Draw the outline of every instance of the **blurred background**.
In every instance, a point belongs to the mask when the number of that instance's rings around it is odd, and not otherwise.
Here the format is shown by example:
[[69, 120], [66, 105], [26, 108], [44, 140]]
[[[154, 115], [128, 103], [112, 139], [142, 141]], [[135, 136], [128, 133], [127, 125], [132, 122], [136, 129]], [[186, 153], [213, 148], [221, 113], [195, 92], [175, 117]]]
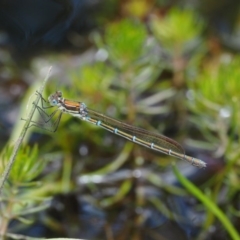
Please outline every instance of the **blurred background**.
[[[138, 146], [102, 129], [67, 115], [62, 117], [58, 130], [54, 133], [30, 126], [23, 146], [20, 150], [1, 197], [0, 214], [0, 233], [7, 239], [19, 239], [23, 236], [39, 238], [63, 237], [68, 238], [119, 240], [204, 239], [240, 239], [240, 149], [239, 145], [240, 123], [240, 56], [240, 2], [235, 0], [211, 1], [142, 0], [0, 0], [0, 103], [0, 173], [4, 171], [12, 151], [12, 145], [16, 142], [24, 123], [21, 119], [27, 116], [38, 90], [51, 67], [51, 74], [44, 92], [45, 98], [57, 90], [61, 90], [65, 98], [84, 102], [88, 107], [120, 120], [169, 137], [180, 143], [188, 155], [201, 159], [207, 163], [207, 169], [199, 169], [183, 161]], [[36, 114], [35, 121], [41, 122], [41, 117]]]

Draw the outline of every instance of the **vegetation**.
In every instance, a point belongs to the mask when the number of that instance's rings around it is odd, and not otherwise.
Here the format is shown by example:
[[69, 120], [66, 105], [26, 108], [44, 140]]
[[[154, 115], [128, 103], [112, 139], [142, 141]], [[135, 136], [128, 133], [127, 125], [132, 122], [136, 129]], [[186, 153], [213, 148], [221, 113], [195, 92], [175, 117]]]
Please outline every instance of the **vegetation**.
[[[44, 97], [55, 91], [57, 84], [65, 98], [83, 101], [88, 107], [116, 118], [154, 132], [159, 132], [180, 142], [189, 154], [207, 162], [207, 170], [198, 170], [182, 161], [139, 147], [97, 127], [67, 115], [63, 116], [56, 133], [30, 127], [28, 141], [19, 151], [1, 195], [0, 233], [6, 237], [9, 232], [20, 234], [7, 236], [17, 240], [27, 227], [32, 228], [39, 222], [51, 228], [51, 233], [44, 235], [39, 231], [34, 237], [46, 237], [57, 236], [90, 239], [158, 239], [162, 236], [167, 237], [160, 226], [171, 222], [177, 222], [184, 231], [183, 237], [194, 239], [240, 239], [239, 226], [239, 179], [240, 150], [239, 146], [240, 122], [239, 104], [240, 80], [240, 60], [237, 55], [227, 51], [206, 34], [206, 22], [195, 9], [172, 7], [164, 15], [157, 12], [164, 6], [157, 6], [145, 24], [144, 18], [148, 13], [135, 8], [134, 0], [121, 5], [125, 12], [119, 19], [104, 24], [103, 32], [95, 31], [90, 35], [94, 51], [93, 60], [79, 64], [72, 64], [73, 60], [82, 56], [71, 56], [64, 54], [52, 54], [44, 57], [51, 64], [64, 64], [57, 74], [53, 74], [45, 89]], [[12, 147], [9, 143], [3, 148], [0, 158], [0, 172], [3, 173], [12, 152]], [[150, 10], [151, 1], [142, 0], [140, 6]], [[172, 233], [178, 230], [174, 227], [167, 230]], [[39, 115], [37, 121], [43, 121]], [[217, 229], [211, 233], [210, 228]], [[23, 123], [16, 121], [17, 125]], [[88, 207], [88, 212], [83, 211]]]

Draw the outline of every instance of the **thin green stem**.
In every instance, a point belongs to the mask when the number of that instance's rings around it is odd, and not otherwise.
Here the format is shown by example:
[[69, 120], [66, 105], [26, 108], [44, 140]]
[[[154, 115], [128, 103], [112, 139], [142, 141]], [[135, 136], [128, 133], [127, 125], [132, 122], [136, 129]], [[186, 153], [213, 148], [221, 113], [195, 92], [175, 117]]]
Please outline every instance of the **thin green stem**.
[[[35, 101], [35, 104], [33, 104], [28, 117], [24, 125], [19, 137], [15, 144], [12, 154], [4, 171], [1, 177], [0, 182], [0, 194], [1, 194], [3, 187], [4, 184], [7, 179], [13, 164], [17, 155], [19, 149], [29, 126], [33, 116], [36, 109], [36, 105], [37, 105], [40, 99], [40, 95], [38, 94]], [[47, 75], [43, 82], [43, 83], [40, 89], [39, 88], [39, 92], [41, 95], [43, 91], [47, 81], [48, 81], [51, 70], [51, 68], [50, 67]]]
[[223, 225], [233, 240], [239, 240], [240, 238], [239, 234], [227, 217], [215, 203], [210, 199], [193, 184], [180, 173], [174, 165], [174, 172], [176, 176], [179, 181], [185, 188], [186, 189], [200, 201], [216, 216]]

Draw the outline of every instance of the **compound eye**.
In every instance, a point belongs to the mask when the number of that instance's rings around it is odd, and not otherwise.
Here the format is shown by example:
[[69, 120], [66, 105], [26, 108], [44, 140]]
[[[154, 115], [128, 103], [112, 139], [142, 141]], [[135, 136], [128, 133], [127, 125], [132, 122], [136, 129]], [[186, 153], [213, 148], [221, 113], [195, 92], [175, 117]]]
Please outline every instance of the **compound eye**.
[[56, 99], [53, 99], [52, 102], [53, 105], [57, 105], [57, 103]]
[[54, 97], [53, 99], [50, 95], [49, 99], [48, 99], [51, 106], [55, 106], [59, 103], [58, 102]]

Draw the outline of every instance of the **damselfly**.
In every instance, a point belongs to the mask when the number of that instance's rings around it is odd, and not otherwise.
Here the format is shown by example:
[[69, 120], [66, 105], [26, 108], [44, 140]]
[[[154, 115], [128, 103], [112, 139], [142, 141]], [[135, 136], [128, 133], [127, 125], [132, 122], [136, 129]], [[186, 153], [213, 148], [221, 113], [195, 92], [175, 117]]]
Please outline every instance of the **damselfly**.
[[[202, 168], [206, 167], [206, 163], [201, 160], [185, 155], [185, 152], [181, 145], [175, 141], [167, 137], [160, 134], [153, 133], [145, 130], [125, 123], [88, 108], [83, 102], [64, 99], [61, 91], [57, 91], [50, 95], [48, 99], [50, 106], [46, 107], [43, 106], [43, 101], [47, 102], [41, 95], [42, 103], [42, 108], [57, 107], [57, 108], [53, 113], [49, 115], [40, 107], [36, 106], [40, 114], [46, 123], [50, 121], [57, 112], [59, 112], [59, 114], [55, 121], [53, 125], [54, 127], [51, 131], [55, 132], [57, 130], [62, 114], [62, 113], [66, 113], [85, 121], [103, 128], [128, 140], [143, 146], [150, 149], [187, 161], [193, 165], [197, 167]], [[41, 124], [34, 122], [32, 124], [41, 128]]]

